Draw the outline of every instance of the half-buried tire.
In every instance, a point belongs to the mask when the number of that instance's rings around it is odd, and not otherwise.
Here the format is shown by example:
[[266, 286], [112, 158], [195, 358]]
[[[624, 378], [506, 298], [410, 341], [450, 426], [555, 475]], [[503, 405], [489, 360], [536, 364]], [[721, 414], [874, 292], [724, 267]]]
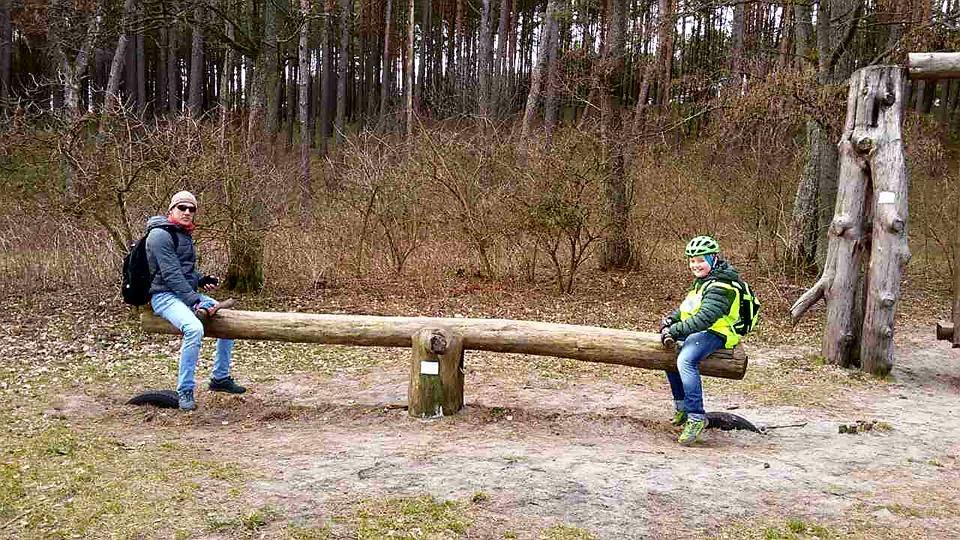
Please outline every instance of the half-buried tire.
[[152, 390], [136, 395], [126, 402], [128, 405], [150, 405], [162, 408], [179, 408], [179, 402], [176, 390]]
[[746, 419], [740, 416], [734, 414], [723, 412], [707, 412], [706, 415], [709, 422], [707, 428], [719, 429], [724, 431], [735, 430], [746, 430], [758, 433], [764, 432]]

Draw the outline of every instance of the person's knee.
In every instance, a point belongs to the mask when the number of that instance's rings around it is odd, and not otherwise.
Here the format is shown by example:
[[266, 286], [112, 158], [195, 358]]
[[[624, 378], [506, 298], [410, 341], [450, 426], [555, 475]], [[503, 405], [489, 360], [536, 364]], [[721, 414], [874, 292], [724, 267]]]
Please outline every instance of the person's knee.
[[198, 320], [192, 321], [185, 324], [182, 329], [184, 339], [188, 341], [199, 343], [204, 334], [204, 329], [202, 324]]

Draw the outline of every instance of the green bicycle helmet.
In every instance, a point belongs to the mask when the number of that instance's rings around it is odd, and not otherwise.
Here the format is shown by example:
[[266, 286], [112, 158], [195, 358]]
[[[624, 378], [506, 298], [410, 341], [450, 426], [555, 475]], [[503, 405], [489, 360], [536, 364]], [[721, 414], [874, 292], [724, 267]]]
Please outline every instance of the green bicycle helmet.
[[687, 243], [684, 253], [687, 258], [719, 253], [720, 249], [719, 243], [713, 238], [709, 236], [696, 236]]

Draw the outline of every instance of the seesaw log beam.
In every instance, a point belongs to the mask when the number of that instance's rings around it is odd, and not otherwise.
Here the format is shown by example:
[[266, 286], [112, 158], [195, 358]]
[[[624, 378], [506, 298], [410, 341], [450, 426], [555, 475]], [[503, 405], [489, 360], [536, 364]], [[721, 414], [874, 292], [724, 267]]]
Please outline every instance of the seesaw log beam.
[[[463, 338], [463, 350], [476, 350], [549, 356], [659, 370], [676, 371], [676, 353], [662, 347], [658, 334], [596, 327], [528, 321], [497, 319], [397, 317], [224, 310], [205, 325], [205, 336], [213, 337], [347, 345], [357, 346], [412, 347], [412, 337], [424, 328], [442, 327]], [[701, 363], [702, 375], [741, 380], [746, 372], [747, 357], [740, 347], [718, 351]], [[178, 330], [161, 318], [146, 310], [141, 316], [142, 327], [146, 332], [177, 334]]]

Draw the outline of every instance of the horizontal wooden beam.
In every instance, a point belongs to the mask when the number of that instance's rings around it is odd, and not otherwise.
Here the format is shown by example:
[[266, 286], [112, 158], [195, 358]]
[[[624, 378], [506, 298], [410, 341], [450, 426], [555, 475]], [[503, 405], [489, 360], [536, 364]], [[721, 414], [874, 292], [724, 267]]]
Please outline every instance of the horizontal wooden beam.
[[943, 340], [952, 341], [953, 336], [954, 332], [954, 326], [952, 322], [944, 321], [938, 321], [936, 328], [936, 336], [937, 340]]
[[[574, 325], [499, 319], [396, 317], [222, 310], [212, 321], [205, 323], [205, 335], [211, 337], [365, 346], [411, 347], [413, 335], [423, 328], [443, 327], [463, 337], [463, 349], [550, 356], [660, 370], [676, 371], [676, 353], [661, 346], [659, 334], [653, 333]], [[717, 351], [701, 363], [702, 375], [741, 380], [746, 372], [747, 356], [741, 348]], [[179, 330], [148, 310], [141, 315], [142, 328], [147, 332], [178, 334]]]
[[951, 52], [947, 53], [908, 53], [908, 72], [911, 79], [943, 79], [960, 78], [960, 53]]

